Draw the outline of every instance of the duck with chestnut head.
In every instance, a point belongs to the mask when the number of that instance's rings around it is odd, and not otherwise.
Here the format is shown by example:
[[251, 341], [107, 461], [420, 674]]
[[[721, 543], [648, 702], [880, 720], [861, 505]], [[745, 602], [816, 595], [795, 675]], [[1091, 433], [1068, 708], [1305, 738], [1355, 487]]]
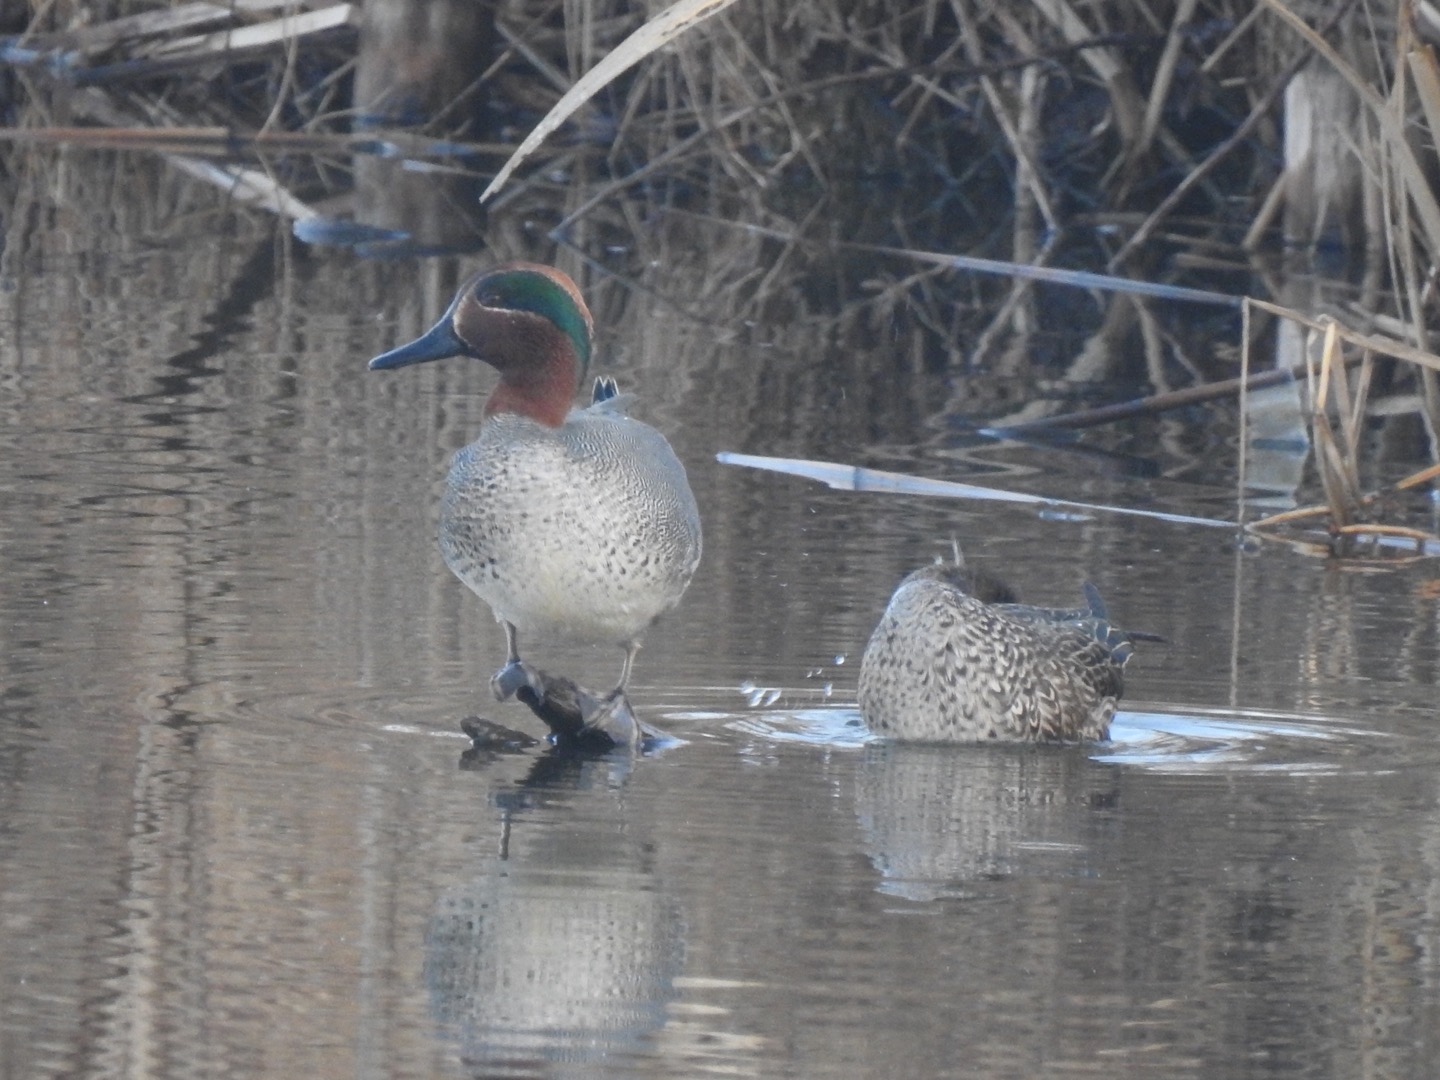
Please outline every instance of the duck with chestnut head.
[[486, 404], [479, 436], [452, 459], [441, 508], [438, 538], [444, 560], [457, 577], [488, 604], [506, 631], [508, 662], [490, 681], [496, 698], [543, 696], [543, 679], [520, 658], [520, 636], [555, 635], [592, 642], [612, 642], [625, 650], [619, 680], [585, 724], [603, 727], [619, 709], [628, 714], [625, 691], [644, 630], [679, 602], [701, 558], [700, 516], [683, 467], [663, 435], [628, 414], [612, 380], [597, 380], [591, 402], [583, 408], [573, 405], [592, 358], [593, 321], [577, 287], [565, 273], [546, 265], [511, 263], [478, 272], [465, 281], [442, 317], [426, 335], [369, 361], [373, 371], [460, 356], [485, 361], [501, 376]]

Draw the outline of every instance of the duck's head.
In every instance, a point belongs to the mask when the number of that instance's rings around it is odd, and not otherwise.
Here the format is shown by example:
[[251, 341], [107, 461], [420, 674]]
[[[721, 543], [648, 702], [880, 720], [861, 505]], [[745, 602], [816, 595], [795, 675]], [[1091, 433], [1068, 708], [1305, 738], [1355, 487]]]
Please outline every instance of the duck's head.
[[573, 280], [553, 267], [527, 263], [510, 263], [476, 273], [462, 285], [441, 319], [422, 337], [370, 360], [370, 370], [386, 369], [462, 355], [481, 360], [498, 370], [502, 378], [486, 407], [486, 413], [517, 412], [554, 427], [562, 424], [589, 366], [593, 337], [593, 320]]

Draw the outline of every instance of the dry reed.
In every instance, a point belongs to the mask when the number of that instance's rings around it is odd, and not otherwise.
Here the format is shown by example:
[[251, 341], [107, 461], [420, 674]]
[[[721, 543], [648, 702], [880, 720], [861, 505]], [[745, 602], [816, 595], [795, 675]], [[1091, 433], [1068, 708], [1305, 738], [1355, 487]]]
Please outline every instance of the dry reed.
[[[1232, 314], [1198, 319], [1113, 290], [1176, 285], [1238, 297], [1278, 282], [1257, 252], [1276, 249], [1300, 211], [1325, 218], [1331, 207], [1305, 207], [1305, 179], [1285, 170], [1281, 107], [1297, 73], [1334, 75], [1358, 110], [1327, 163], [1358, 176], [1341, 217], [1364, 218], [1363, 232], [1349, 235], [1362, 291], [1344, 307], [1319, 297], [1257, 308], [1256, 334], [1288, 319], [1330, 335], [1310, 380], [1315, 468], [1337, 536], [1373, 522], [1383, 503], [1363, 493], [1363, 431], [1377, 405], [1377, 355], [1386, 356], [1385, 394], [1408, 395], [1437, 455], [1437, 375], [1427, 362], [1440, 262], [1440, 203], [1433, 185], [1440, 74], [1422, 7], [1311, 0], [1030, 0], [1008, 3], [991, 0], [847, 0], [798, 6], [779, 0], [691, 0], [646, 8], [616, 1], [507, 0], [496, 7], [501, 51], [478, 69], [468, 92], [488, 96], [498, 121], [488, 141], [445, 110], [428, 134], [461, 138], [497, 193], [493, 227], [531, 212], [549, 223], [557, 240], [580, 251], [636, 249], [644, 224], [630, 197], [643, 192], [646, 215], [689, 216], [713, 235], [751, 230], [719, 246], [704, 303], [705, 320], [721, 327], [768, 317], [820, 348], [841, 340], [858, 350], [903, 337], [913, 351], [890, 362], [1030, 379], [1048, 366], [1073, 383], [1129, 371], [1157, 387], [1235, 376], [1234, 355], [1212, 343], [1239, 330]], [[192, 25], [194, 6], [141, 3], [90, 7], [95, 25], [70, 31], [78, 6], [62, 0], [43, 6], [6, 55], [67, 56], [70, 67], [14, 66], [31, 91], [23, 138], [63, 137], [45, 83], [79, 83], [67, 107], [100, 128], [155, 128], [183, 152], [264, 148], [272, 210], [333, 192], [354, 148], [345, 91], [353, 58], [355, 11], [331, 4], [330, 22], [301, 27], [285, 7], [228, 17], [264, 27], [244, 53], [222, 50], [218, 27]], [[976, 382], [957, 381], [954, 412], [1001, 411], [997, 426], [1042, 421], [1056, 406], [987, 398]], [[596, 181], [556, 218], [556, 172]], [[329, 141], [306, 169], [286, 133]], [[1058, 279], [1073, 267], [1098, 265], [1127, 281]], [[414, 133], [395, 143], [410, 157], [432, 152]], [[1087, 333], [1080, 347], [1053, 345], [1056, 329]], [[975, 275], [982, 261], [1015, 271], [998, 280]], [[1346, 348], [1365, 354], [1347, 375]]]

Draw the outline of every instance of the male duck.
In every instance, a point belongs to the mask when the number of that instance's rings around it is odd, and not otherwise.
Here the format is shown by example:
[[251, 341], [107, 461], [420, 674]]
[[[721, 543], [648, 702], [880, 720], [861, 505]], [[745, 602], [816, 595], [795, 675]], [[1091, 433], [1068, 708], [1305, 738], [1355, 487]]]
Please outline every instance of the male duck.
[[1106, 739], [1123, 685], [1123, 669], [1137, 639], [1157, 640], [1153, 635], [1123, 632], [1111, 626], [1098, 590], [1086, 583], [1087, 608], [1074, 611], [1023, 606], [1003, 581], [965, 566], [957, 551], [956, 563], [923, 567], [901, 581], [868, 644], [861, 663], [858, 694], [862, 714], [874, 733], [901, 741], [952, 743], [988, 741], [1070, 741]]
[[512, 263], [477, 272], [464, 283], [440, 321], [421, 338], [370, 360], [372, 371], [462, 355], [485, 361], [499, 372], [500, 380], [486, 403], [479, 439], [454, 454], [441, 509], [438, 540], [447, 566], [490, 607], [506, 632], [509, 662], [490, 682], [499, 701], [525, 687], [543, 699], [543, 681], [520, 660], [517, 635], [541, 633], [621, 645], [625, 651], [619, 682], [605, 700], [609, 707], [622, 700], [642, 631], [679, 602], [702, 556], [699, 513], [682, 465], [661, 433], [628, 416], [611, 380], [597, 380], [593, 402], [584, 409], [571, 407], [592, 355], [593, 321], [577, 287], [564, 272], [540, 264]]

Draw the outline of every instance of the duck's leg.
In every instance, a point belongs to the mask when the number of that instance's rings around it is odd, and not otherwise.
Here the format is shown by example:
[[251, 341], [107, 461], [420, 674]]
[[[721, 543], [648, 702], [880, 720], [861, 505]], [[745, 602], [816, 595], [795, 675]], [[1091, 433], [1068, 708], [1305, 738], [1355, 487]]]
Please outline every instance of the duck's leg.
[[624, 646], [625, 652], [620, 678], [616, 686], [609, 696], [613, 698], [624, 694], [630, 678], [634, 660], [640, 648], [639, 641], [630, 641]]
[[[564, 749], [603, 753], [621, 747], [634, 751], [642, 750], [646, 738], [661, 741], [669, 737], [635, 719], [624, 693], [613, 691], [602, 698], [564, 676], [553, 676], [537, 669], [530, 669], [535, 679], [533, 683], [520, 686], [515, 696], [550, 728], [553, 745]], [[487, 736], [486, 749], [491, 745], [490, 732], [472, 723], [471, 728], [461, 727], [480, 745], [480, 736]]]
[[639, 645], [627, 643], [619, 684], [601, 699], [568, 678], [547, 675], [525, 663], [519, 656], [516, 627], [503, 621], [507, 642], [507, 664], [491, 678], [491, 689], [498, 701], [515, 695], [549, 726], [556, 739], [586, 747], [606, 749], [618, 746], [639, 750], [646, 731], [633, 715], [625, 690]]
[[518, 651], [517, 632], [515, 626], [507, 621], [502, 622], [505, 631], [507, 644], [507, 664], [490, 679], [490, 686], [497, 701], [504, 701], [523, 687], [530, 687], [538, 696], [543, 693], [539, 679], [520, 658]]

